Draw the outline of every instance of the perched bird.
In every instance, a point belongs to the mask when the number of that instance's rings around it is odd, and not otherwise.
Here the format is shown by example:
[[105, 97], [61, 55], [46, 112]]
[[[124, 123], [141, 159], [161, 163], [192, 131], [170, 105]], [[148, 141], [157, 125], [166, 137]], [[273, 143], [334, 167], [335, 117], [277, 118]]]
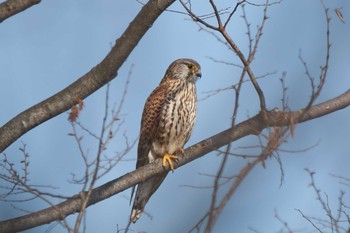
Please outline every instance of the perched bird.
[[[172, 160], [177, 158], [176, 152], [184, 152], [183, 147], [188, 140], [190, 136], [196, 120], [197, 98], [196, 93], [196, 80], [201, 77], [200, 65], [195, 61], [191, 59], [177, 59], [168, 68], [163, 78], [160, 83], [150, 95], [147, 100], [144, 107], [141, 123], [140, 135], [138, 147], [138, 157], [136, 165], [136, 169], [147, 164], [152, 162], [157, 158], [162, 158], [164, 167], [168, 164], [173, 171], [173, 165]], [[164, 173], [156, 176], [146, 181], [139, 183], [137, 188], [130, 218], [130, 221], [134, 223], [140, 218], [146, 204], [152, 195], [158, 188], [168, 173]], [[134, 187], [132, 193], [134, 193]]]

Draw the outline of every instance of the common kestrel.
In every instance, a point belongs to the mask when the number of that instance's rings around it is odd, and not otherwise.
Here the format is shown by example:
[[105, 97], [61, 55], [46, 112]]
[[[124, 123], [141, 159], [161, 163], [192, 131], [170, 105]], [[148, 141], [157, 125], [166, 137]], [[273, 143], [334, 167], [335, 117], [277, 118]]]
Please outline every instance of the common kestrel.
[[[138, 168], [152, 162], [157, 158], [163, 158], [163, 167], [168, 163], [171, 169], [173, 170], [172, 160], [177, 158], [175, 152], [183, 152], [183, 148], [190, 136], [196, 120], [197, 99], [196, 92], [196, 80], [201, 77], [200, 65], [195, 61], [191, 59], [177, 59], [168, 68], [158, 87], [153, 91], [146, 101], [143, 112], [141, 123], [140, 137], [138, 147], [138, 156], [136, 168]], [[152, 195], [158, 188], [168, 173], [166, 173], [156, 176], [146, 181], [139, 183], [137, 188], [130, 218], [130, 221], [134, 223], [140, 218], [146, 204]]]

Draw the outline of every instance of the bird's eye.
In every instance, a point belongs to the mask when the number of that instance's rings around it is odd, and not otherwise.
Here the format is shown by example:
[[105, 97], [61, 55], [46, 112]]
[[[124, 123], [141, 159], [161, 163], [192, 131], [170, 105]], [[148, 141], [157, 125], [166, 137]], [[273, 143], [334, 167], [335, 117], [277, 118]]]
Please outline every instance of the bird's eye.
[[188, 68], [191, 69], [193, 68], [193, 64], [187, 64]]

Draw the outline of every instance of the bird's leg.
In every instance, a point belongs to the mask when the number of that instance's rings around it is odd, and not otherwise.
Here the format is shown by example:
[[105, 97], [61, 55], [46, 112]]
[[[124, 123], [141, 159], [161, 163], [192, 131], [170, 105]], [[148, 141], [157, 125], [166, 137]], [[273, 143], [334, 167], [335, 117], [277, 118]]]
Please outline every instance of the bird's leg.
[[165, 153], [163, 157], [162, 163], [163, 167], [166, 167], [166, 163], [168, 163], [172, 171], [174, 170], [173, 164], [172, 161], [173, 160], [178, 158], [178, 156], [169, 154], [167, 153]]
[[[178, 156], [166, 153], [165, 153], [163, 157], [162, 164], [164, 168], [166, 165], [166, 163], [168, 163], [172, 171], [174, 170], [174, 169], [173, 165], [172, 160], [178, 159]], [[175, 153], [179, 153], [184, 154], [184, 152], [185, 152], [183, 148], [181, 148], [177, 150], [176, 149]]]
[[185, 152], [186, 151], [182, 148], [179, 149], [174, 152], [177, 153], [181, 153], [183, 156]]

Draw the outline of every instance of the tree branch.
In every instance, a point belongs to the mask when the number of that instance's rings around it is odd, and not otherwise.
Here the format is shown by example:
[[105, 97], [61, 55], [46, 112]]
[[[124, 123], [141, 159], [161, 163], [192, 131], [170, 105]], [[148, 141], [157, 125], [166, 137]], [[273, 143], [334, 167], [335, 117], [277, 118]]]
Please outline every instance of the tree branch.
[[0, 23], [12, 16], [23, 11], [32, 6], [41, 2], [41, 0], [8, 0], [0, 4]]
[[[314, 106], [306, 110], [302, 109], [290, 112], [284, 112], [277, 109], [260, 113], [253, 117], [233, 127], [219, 133], [190, 147], [185, 150], [185, 156], [179, 158], [178, 163], [174, 164], [176, 169], [200, 157], [229, 143], [249, 135], [257, 135], [265, 128], [283, 126], [289, 126], [293, 121], [293, 124], [303, 122], [317, 118], [344, 108], [350, 105], [350, 89], [341, 95], [330, 100]], [[81, 193], [55, 206], [30, 214], [16, 218], [0, 222], [0, 229], [4, 232], [14, 232], [24, 230], [55, 221], [63, 219], [67, 216], [80, 210], [82, 202], [82, 197], [87, 193]], [[147, 165], [96, 188], [92, 190], [88, 206], [95, 204], [101, 201], [127, 189], [135, 185], [167, 170], [162, 167], [160, 158], [153, 163]]]
[[109, 54], [105, 57], [103, 61], [68, 87], [54, 95], [21, 113], [5, 124], [0, 130], [0, 153], [4, 150], [21, 136], [33, 128], [69, 109], [79, 101], [85, 98], [97, 90], [116, 77], [118, 70], [147, 31], [163, 11], [176, 0], [151, 0], [143, 6], [141, 10], [122, 35], [116, 42]]

